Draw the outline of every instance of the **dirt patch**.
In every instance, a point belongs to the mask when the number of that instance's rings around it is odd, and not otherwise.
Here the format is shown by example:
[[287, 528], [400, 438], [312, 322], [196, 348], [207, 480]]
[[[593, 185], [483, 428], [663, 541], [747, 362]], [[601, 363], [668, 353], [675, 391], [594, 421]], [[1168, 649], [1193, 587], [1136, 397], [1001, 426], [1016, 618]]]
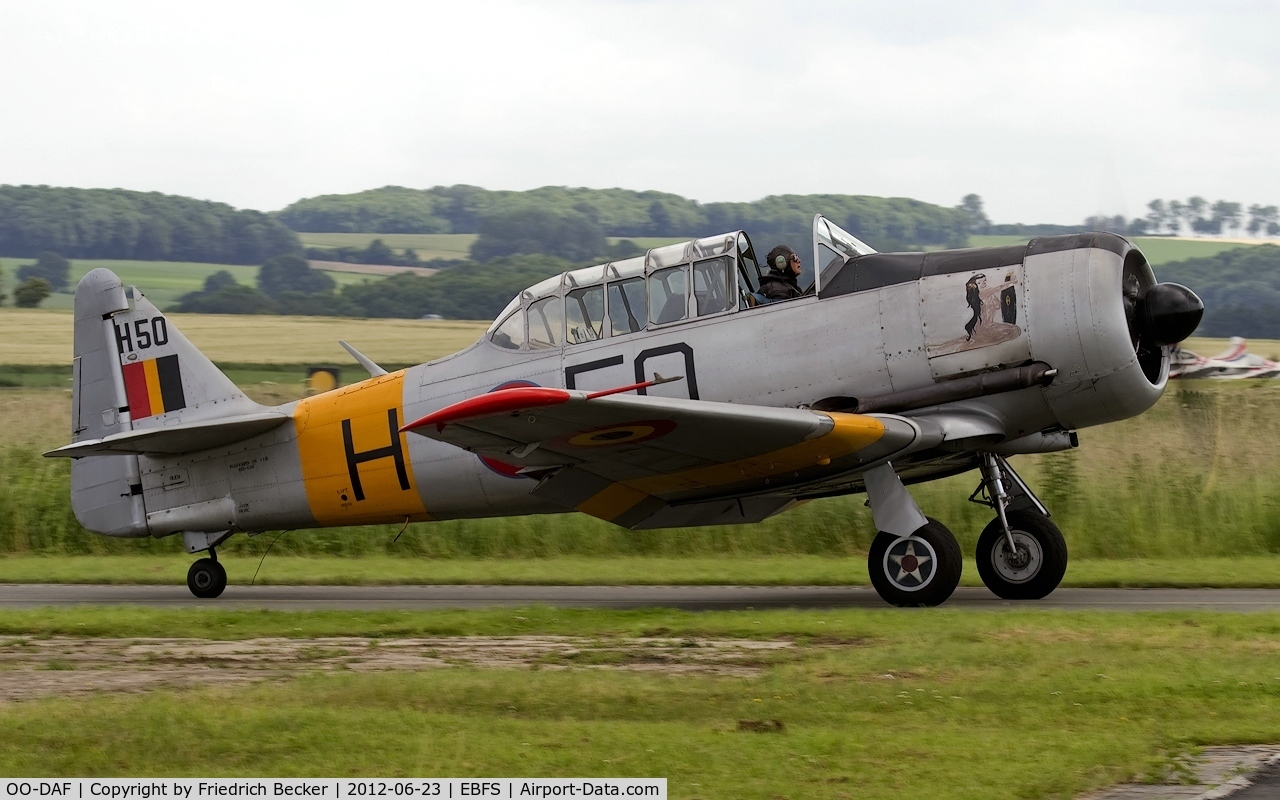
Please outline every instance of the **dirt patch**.
[[306, 672], [353, 671], [419, 671], [457, 666], [516, 669], [608, 669], [682, 674], [753, 675], [796, 652], [792, 642], [774, 641], [648, 638], [609, 640], [551, 636], [520, 637], [449, 637], [422, 639], [373, 639], [354, 637], [311, 639], [262, 638], [239, 641], [167, 638], [99, 639], [19, 637], [0, 639], [0, 702], [97, 691], [139, 691], [163, 687], [270, 680]]

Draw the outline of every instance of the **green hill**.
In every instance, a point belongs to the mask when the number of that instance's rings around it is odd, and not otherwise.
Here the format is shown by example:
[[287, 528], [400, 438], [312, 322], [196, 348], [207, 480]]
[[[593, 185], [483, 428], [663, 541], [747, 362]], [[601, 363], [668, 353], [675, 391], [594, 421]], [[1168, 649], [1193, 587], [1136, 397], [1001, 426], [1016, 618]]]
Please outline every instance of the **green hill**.
[[966, 212], [906, 198], [887, 198], [852, 195], [776, 195], [748, 203], [701, 203], [666, 192], [550, 187], [521, 192], [493, 191], [471, 186], [451, 186], [419, 190], [391, 186], [347, 195], [327, 195], [299, 200], [274, 215], [282, 222], [300, 233], [456, 234], [477, 232], [486, 217], [532, 207], [565, 214], [576, 213], [589, 217], [609, 237], [700, 237], [737, 229], [747, 230], [762, 250], [779, 241], [802, 242], [808, 239], [813, 214], [818, 210], [881, 250], [963, 244], [970, 219]]
[[229, 264], [259, 264], [275, 256], [302, 250], [296, 234], [271, 216], [257, 211], [235, 209], [229, 205], [158, 193], [110, 189], [86, 189], [40, 186], [0, 186], [0, 256], [32, 257], [41, 251], [53, 251], [69, 258], [203, 262]]

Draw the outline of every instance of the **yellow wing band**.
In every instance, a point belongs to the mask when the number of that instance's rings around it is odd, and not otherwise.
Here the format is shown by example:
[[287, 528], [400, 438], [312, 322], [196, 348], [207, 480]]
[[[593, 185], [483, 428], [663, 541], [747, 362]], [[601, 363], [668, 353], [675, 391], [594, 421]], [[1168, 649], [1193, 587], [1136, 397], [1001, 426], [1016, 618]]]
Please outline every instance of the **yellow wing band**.
[[613, 521], [647, 497], [728, 485], [745, 481], [762, 479], [815, 466], [825, 466], [851, 455], [879, 441], [885, 433], [884, 424], [872, 417], [854, 414], [830, 413], [834, 428], [821, 436], [764, 454], [730, 462], [673, 473], [614, 483], [577, 506], [577, 510], [608, 521]]

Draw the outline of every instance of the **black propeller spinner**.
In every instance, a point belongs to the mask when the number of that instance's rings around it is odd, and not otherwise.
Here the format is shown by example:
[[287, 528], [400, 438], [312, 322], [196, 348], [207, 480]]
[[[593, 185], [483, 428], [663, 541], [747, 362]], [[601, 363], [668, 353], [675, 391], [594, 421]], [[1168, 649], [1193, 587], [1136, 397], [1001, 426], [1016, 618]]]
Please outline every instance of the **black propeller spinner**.
[[1175, 344], [1189, 337], [1200, 323], [1204, 312], [1203, 302], [1193, 291], [1182, 285], [1174, 283], [1158, 283], [1147, 290], [1139, 299], [1137, 310], [1145, 334], [1150, 336], [1155, 343], [1162, 346]]
[[1192, 334], [1200, 322], [1204, 311], [1203, 302], [1191, 289], [1176, 283], [1161, 283], [1145, 286], [1137, 270], [1126, 266], [1122, 286], [1124, 310], [1131, 341], [1146, 376], [1153, 382], [1158, 379], [1165, 346], [1176, 344]]

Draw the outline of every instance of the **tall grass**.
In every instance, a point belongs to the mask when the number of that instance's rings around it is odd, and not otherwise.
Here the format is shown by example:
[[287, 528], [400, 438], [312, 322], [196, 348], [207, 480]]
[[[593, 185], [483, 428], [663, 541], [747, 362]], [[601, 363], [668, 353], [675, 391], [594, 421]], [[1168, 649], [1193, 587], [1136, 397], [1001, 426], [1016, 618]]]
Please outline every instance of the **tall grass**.
[[[1117, 558], [1258, 555], [1280, 552], [1280, 454], [1273, 434], [1280, 426], [1280, 385], [1189, 382], [1175, 385], [1153, 410], [1133, 420], [1081, 432], [1081, 447], [1073, 452], [1015, 458], [1013, 463], [1051, 509], [1075, 557]], [[580, 514], [414, 523], [395, 544], [396, 527], [382, 526], [292, 532], [280, 538], [272, 551], [278, 554], [355, 556], [391, 554], [439, 559], [464, 558], [637, 555], [678, 556], [794, 554], [853, 555], [865, 552], [875, 531], [863, 495], [815, 501], [756, 525], [631, 532]], [[81, 530], [69, 508], [69, 461], [41, 459], [37, 445], [8, 430], [0, 435], [12, 443], [0, 449], [0, 554], [65, 554], [182, 552], [176, 537], [160, 540], [110, 540]], [[966, 501], [978, 478], [972, 473], [911, 488], [926, 513], [947, 523], [970, 553], [991, 512]], [[259, 553], [276, 534], [234, 538], [225, 548], [227, 552]], [[67, 404], [62, 393], [10, 389], [50, 403]]]

